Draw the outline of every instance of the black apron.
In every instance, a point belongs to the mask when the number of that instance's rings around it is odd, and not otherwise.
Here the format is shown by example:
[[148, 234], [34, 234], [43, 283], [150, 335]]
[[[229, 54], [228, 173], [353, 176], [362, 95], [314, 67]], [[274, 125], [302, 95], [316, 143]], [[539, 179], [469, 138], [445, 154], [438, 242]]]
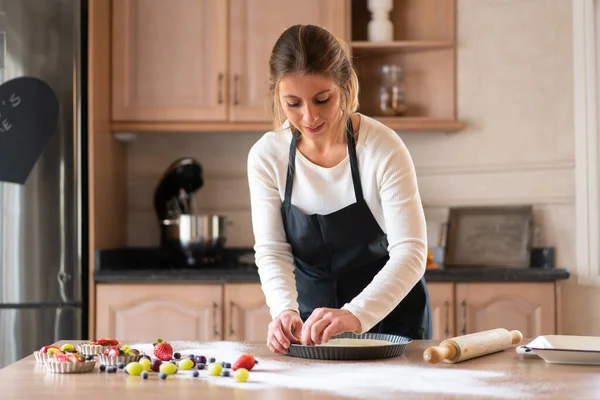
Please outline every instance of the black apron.
[[[356, 202], [330, 214], [323, 215], [313, 214], [308, 216], [291, 204], [291, 197], [294, 175], [296, 145], [299, 134], [298, 130], [294, 131], [289, 152], [289, 161], [284, 201], [281, 209], [284, 227], [294, 258], [296, 286], [298, 293], [299, 310], [302, 320], [306, 321], [314, 309], [322, 307], [339, 309], [358, 295], [373, 279], [389, 259], [387, 236], [381, 229], [364, 199], [360, 180], [352, 122], [349, 117], [347, 131], [348, 151]], [[414, 339], [431, 339], [431, 330], [429, 296], [423, 277], [394, 310], [368, 332], [400, 335]]]

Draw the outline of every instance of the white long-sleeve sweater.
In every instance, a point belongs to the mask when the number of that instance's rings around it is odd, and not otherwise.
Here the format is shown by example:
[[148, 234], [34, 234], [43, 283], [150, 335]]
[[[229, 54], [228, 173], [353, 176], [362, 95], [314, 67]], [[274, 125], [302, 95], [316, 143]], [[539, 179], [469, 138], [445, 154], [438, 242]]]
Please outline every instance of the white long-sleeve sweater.
[[[364, 197], [375, 219], [388, 238], [390, 259], [369, 285], [353, 300], [342, 307], [355, 315], [361, 323], [360, 333], [368, 331], [394, 309], [425, 273], [427, 249], [426, 224], [412, 159], [405, 145], [395, 132], [373, 119], [361, 114], [357, 147], [357, 156]], [[297, 293], [295, 285], [293, 258], [291, 247], [286, 240], [281, 213], [281, 206], [284, 198], [290, 145], [292, 133], [286, 120], [285, 130], [267, 132], [253, 145], [248, 156], [248, 172], [253, 230], [255, 239], [255, 257], [263, 292], [273, 318], [288, 309], [298, 311]], [[292, 204], [305, 213], [328, 214], [356, 202], [348, 156], [333, 168], [324, 168], [311, 162], [297, 150], [294, 181], [291, 199]]]

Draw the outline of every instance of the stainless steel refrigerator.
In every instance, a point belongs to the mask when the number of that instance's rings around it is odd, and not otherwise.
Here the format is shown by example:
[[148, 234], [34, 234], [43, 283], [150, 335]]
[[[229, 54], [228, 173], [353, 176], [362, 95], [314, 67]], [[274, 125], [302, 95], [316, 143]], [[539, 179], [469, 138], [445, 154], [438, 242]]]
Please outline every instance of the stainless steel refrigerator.
[[81, 0], [0, 0], [0, 83], [22, 76], [32, 76], [42, 79], [52, 87], [59, 99], [59, 117], [57, 128], [24, 185], [0, 182], [0, 368], [16, 361], [44, 345], [50, 344], [60, 339], [81, 339], [85, 328], [82, 301], [85, 295], [82, 285], [82, 264], [84, 248], [82, 218], [85, 201], [82, 181], [85, 137], [82, 133], [85, 126], [85, 114], [81, 105], [85, 98], [82, 94], [82, 61], [86, 61], [82, 52], [86, 6]]

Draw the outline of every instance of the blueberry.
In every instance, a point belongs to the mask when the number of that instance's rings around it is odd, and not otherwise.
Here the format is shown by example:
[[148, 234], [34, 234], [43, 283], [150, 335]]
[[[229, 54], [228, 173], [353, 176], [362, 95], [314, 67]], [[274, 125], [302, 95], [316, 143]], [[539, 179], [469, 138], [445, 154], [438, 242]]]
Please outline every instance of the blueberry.
[[163, 372], [162, 371], [159, 375], [160, 379], [164, 380], [167, 379], [167, 374]]
[[217, 361], [216, 360], [214, 357], [212, 357], [209, 359], [209, 363], [213, 363]]
[[106, 370], [106, 366], [103, 364], [102, 363], [99, 367], [99, 371], [104, 372]]
[[118, 369], [124, 369], [125, 366], [124, 363], [120, 362], [117, 364]]
[[181, 358], [181, 354], [178, 352], [177, 352], [173, 354], [173, 356], [175, 359], [179, 359]]
[[230, 369], [231, 367], [231, 363], [227, 362], [225, 362], [223, 366], [225, 368], [226, 368]]
[[230, 375], [230, 371], [226, 369], [222, 371], [221, 375], [224, 377], [229, 377]]
[[200, 371], [201, 370], [205, 368], [205, 364], [203, 363], [199, 363], [198, 365], [197, 363], [197, 367]]
[[90, 361], [94, 359], [94, 356], [92, 355], [86, 355], [86, 357], [85, 357], [87, 361]]
[[226, 364], [228, 364], [224, 361], [222, 361], [221, 364], [223, 368], [226, 368]]
[[199, 376], [199, 372], [196, 370], [197, 371], [193, 371], [193, 377], [197, 377]]
[[196, 359], [195, 355], [191, 354], [189, 354], [188, 357], [190, 359], [194, 361], [195, 361], [195, 357]]
[[141, 377], [144, 379], [148, 379], [149, 374], [148, 373], [147, 371], [143, 371], [141, 374]]

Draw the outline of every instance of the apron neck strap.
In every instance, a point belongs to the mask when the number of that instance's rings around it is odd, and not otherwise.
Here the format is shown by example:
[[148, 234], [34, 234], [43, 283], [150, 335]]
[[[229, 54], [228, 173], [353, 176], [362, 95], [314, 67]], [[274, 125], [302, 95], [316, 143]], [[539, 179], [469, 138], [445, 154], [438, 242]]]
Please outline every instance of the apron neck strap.
[[[356, 151], [356, 146], [352, 122], [351, 118], [348, 118], [346, 133], [349, 158], [354, 189], [355, 193], [356, 201], [361, 201], [364, 199], [358, 166]], [[300, 134], [298, 129], [294, 129], [293, 136], [290, 145], [289, 154], [289, 158], [285, 191], [285, 196], [284, 200], [287, 202], [291, 202], [291, 196], [293, 184], [296, 152], [297, 141]]]

